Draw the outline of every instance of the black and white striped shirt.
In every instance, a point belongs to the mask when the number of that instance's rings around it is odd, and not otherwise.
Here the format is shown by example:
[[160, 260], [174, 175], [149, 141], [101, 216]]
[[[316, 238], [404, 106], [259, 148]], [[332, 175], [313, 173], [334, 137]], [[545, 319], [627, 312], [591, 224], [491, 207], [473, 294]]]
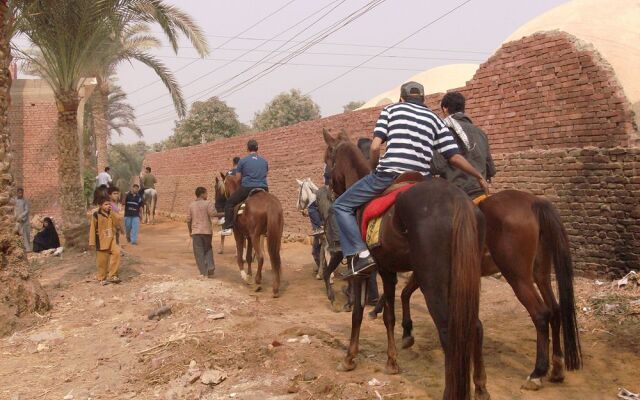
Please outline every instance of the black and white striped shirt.
[[382, 110], [374, 131], [374, 136], [379, 138], [386, 143], [386, 150], [377, 167], [377, 171], [400, 173], [411, 171], [417, 171], [424, 175], [430, 175], [430, 167], [434, 149], [446, 159], [460, 152], [454, 138], [444, 123], [437, 115], [424, 105], [410, 102], [404, 102], [389, 105]]

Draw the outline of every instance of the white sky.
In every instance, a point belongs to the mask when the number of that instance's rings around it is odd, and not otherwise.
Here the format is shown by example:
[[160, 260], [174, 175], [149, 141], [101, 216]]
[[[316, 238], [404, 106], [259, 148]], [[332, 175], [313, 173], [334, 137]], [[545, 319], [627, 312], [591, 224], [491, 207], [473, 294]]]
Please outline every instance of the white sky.
[[[197, 59], [195, 52], [185, 40], [177, 56], [167, 45], [154, 53], [176, 74], [188, 103], [225, 94], [225, 90], [253, 76], [289, 54], [301, 45], [286, 40], [304, 41], [371, 1], [369, 0], [259, 0], [239, 1], [209, 0], [166, 0], [192, 15], [203, 29], [209, 41], [211, 53], [206, 59]], [[479, 63], [485, 61], [508, 35], [530, 19], [566, 1], [556, 0], [514, 1], [510, 0], [472, 0], [383, 55], [372, 60], [345, 76], [311, 93], [312, 98], [319, 104], [323, 117], [342, 112], [342, 106], [352, 100], [366, 100], [395, 86], [416, 73], [437, 66], [463, 62]], [[242, 122], [250, 123], [255, 113], [277, 94], [295, 87], [306, 93], [357, 65], [466, 1], [387, 0], [375, 8], [289, 62], [251, 84], [223, 98], [231, 106], [235, 108]], [[134, 106], [147, 143], [157, 142], [171, 135], [176, 116], [168, 93], [149, 68], [139, 63], [121, 65], [118, 70], [119, 83], [129, 95], [129, 102]], [[289, 2], [283, 9], [242, 35], [219, 48], [227, 39], [237, 35], [261, 19]], [[325, 10], [277, 37], [280, 41], [264, 42], [325, 6]], [[129, 133], [121, 138], [113, 137], [114, 142], [135, 142], [138, 138]], [[271, 63], [253, 64], [264, 56], [269, 56]], [[311, 26], [307, 27], [334, 6], [339, 6]], [[289, 52], [270, 54], [281, 45], [281, 52], [294, 46]], [[252, 65], [253, 68], [234, 79], [230, 79]], [[258, 50], [242, 54], [260, 45]], [[227, 85], [215, 87], [228, 79]], [[239, 56], [238, 62], [228, 62]]]

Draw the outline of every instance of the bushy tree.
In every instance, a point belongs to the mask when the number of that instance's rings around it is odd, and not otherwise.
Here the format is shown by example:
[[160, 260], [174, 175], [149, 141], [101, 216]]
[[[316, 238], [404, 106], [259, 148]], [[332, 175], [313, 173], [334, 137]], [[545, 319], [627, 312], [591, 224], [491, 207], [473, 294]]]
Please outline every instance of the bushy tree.
[[167, 141], [163, 143], [165, 148], [180, 147], [184, 147], [202, 143], [203, 137], [205, 142], [209, 142], [220, 138], [233, 136], [242, 133], [246, 130], [246, 126], [240, 123], [234, 108], [231, 107], [217, 97], [213, 97], [205, 101], [197, 102], [193, 103], [186, 118], [176, 122], [174, 133]]
[[260, 130], [266, 130], [294, 124], [303, 121], [313, 120], [320, 118], [320, 110], [318, 105], [308, 95], [304, 95], [297, 89], [292, 89], [291, 91], [282, 93], [269, 102], [263, 110], [255, 114], [253, 124], [255, 129]]
[[345, 113], [356, 110], [366, 103], [363, 101], [350, 101], [350, 102], [343, 106], [343, 112]]

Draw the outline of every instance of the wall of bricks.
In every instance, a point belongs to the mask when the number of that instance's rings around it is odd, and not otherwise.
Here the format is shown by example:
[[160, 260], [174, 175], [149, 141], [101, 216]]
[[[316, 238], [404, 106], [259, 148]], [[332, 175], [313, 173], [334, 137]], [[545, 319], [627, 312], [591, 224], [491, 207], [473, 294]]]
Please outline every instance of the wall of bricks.
[[55, 128], [57, 117], [57, 111], [51, 90], [45, 82], [40, 80], [21, 80], [13, 80], [11, 92], [11, 104], [9, 110], [9, 124], [12, 141], [13, 167], [13, 172], [17, 187], [23, 187], [25, 191], [25, 196], [31, 203], [31, 216], [37, 214], [49, 216], [57, 221], [61, 220], [61, 206], [59, 202], [58, 182], [58, 150], [55, 138]]
[[[498, 177], [493, 181], [496, 189], [512, 188], [529, 191], [550, 199], [560, 210], [571, 238], [576, 267], [583, 272], [619, 274], [640, 267], [640, 139], [629, 103], [609, 65], [589, 46], [563, 32], [545, 32], [505, 44], [481, 66], [474, 77], [461, 91], [467, 96], [467, 113], [488, 133], [498, 168]], [[232, 156], [244, 153], [244, 145], [250, 136], [258, 138], [262, 152], [271, 162], [270, 184], [273, 192], [282, 200], [285, 210], [286, 231], [300, 233], [308, 230], [308, 221], [295, 212], [296, 190], [295, 178], [310, 177], [320, 183], [323, 145], [321, 127], [327, 127], [335, 131], [344, 128], [354, 137], [369, 136], [380, 109], [368, 109], [251, 135], [221, 140], [210, 144], [150, 154], [145, 163], [154, 169], [159, 180], [160, 209], [178, 215], [183, 214], [196, 186], [203, 185], [211, 188], [215, 172], [228, 169]], [[428, 96], [427, 103], [436, 111], [441, 94]]]

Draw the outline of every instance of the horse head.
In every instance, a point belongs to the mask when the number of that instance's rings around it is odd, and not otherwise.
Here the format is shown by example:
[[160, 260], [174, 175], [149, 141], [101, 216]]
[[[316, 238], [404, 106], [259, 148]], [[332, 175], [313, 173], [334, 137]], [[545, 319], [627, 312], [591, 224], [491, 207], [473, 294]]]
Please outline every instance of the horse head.
[[215, 199], [218, 200], [225, 198], [226, 198], [225, 193], [225, 185], [224, 183], [225, 179], [225, 175], [222, 173], [220, 173], [220, 177], [216, 176], [215, 179], [214, 191]]
[[310, 178], [305, 178], [304, 180], [300, 180], [296, 179], [299, 186], [299, 193], [297, 202], [297, 206], [298, 210], [303, 210], [307, 208], [316, 198], [316, 194], [318, 187], [312, 182]]
[[327, 129], [323, 129], [323, 135], [327, 148], [325, 152], [324, 160], [331, 174], [332, 180], [331, 188], [335, 194], [340, 195], [346, 190], [346, 188], [365, 175], [370, 172], [370, 166], [361, 149], [352, 142], [349, 136], [343, 128], [335, 139]]

